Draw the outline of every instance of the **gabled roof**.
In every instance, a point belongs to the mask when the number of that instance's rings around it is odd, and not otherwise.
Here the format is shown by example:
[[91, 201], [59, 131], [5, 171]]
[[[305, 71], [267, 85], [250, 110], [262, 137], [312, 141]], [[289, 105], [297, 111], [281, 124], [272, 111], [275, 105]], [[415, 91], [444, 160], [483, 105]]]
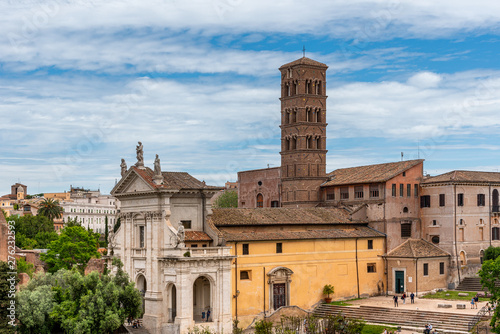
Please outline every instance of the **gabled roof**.
[[213, 213], [211, 216], [211, 221], [216, 227], [225, 226], [238, 226], [261, 225], [306, 225], [310, 224], [314, 225], [323, 224], [354, 224], [350, 220], [347, 211], [337, 208], [257, 208], [253, 209], [237, 208], [224, 208], [220, 209], [213, 209]]
[[500, 183], [500, 172], [492, 172], [470, 171], [457, 170], [446, 173], [432, 177], [429, 177], [423, 180], [423, 184], [441, 183], [446, 182], [451, 183], [456, 182], [460, 183], [467, 182], [473, 183], [490, 182], [496, 182]]
[[160, 185], [153, 182], [154, 175], [154, 171], [147, 167], [144, 169], [137, 168], [136, 166], [132, 166], [131, 168], [124, 177], [115, 187], [112, 191], [113, 193], [121, 187], [123, 180], [129, 178], [134, 171], [138, 175], [150, 186], [154, 189], [179, 190], [183, 189], [190, 190], [197, 189], [195, 190], [208, 189], [219, 190], [224, 188], [220, 187], [209, 186], [195, 178], [186, 172], [162, 172], [163, 181]]
[[438, 247], [429, 242], [422, 239], [408, 239], [388, 253], [385, 257], [416, 258], [421, 258], [442, 257], [449, 256], [451, 255]]
[[327, 229], [321, 229], [302, 231], [237, 231], [230, 228], [221, 227], [220, 230], [223, 238], [227, 241], [258, 241], [281, 240], [335, 239], [358, 238], [366, 238], [385, 237], [384, 234], [365, 226], [347, 225], [349, 226], [335, 225], [337, 226], [332, 226]]
[[410, 160], [398, 162], [379, 164], [355, 167], [339, 169], [333, 171], [326, 176], [330, 179], [321, 185], [323, 187], [330, 186], [354, 184], [369, 183], [376, 183], [385, 182], [405, 171], [423, 162], [422, 158], [417, 160]]
[[323, 67], [325, 68], [325, 69], [329, 67], [325, 64], [311, 59], [306, 57], [303, 57], [289, 63], [283, 65], [279, 68], [280, 70], [284, 68], [296, 65], [307, 65]]

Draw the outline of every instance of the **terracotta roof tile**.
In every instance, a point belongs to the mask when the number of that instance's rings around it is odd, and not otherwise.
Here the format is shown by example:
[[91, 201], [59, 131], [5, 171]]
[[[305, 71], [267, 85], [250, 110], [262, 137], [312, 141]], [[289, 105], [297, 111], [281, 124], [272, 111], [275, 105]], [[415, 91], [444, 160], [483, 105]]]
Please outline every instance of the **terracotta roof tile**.
[[416, 258], [437, 257], [449, 256], [451, 255], [440, 248], [422, 239], [409, 239], [395, 248], [386, 255], [388, 257]]
[[285, 64], [280, 67], [280, 69], [296, 65], [307, 65], [323, 67], [325, 68], [325, 69], [329, 67], [325, 64], [311, 59], [306, 57], [303, 57], [289, 63]]
[[212, 223], [217, 227], [222, 226], [267, 225], [295, 225], [318, 224], [351, 224], [348, 213], [344, 209], [334, 208], [261, 208], [255, 209], [233, 208], [214, 209], [211, 218]]
[[446, 173], [432, 177], [429, 177], [423, 180], [422, 184], [427, 184], [449, 182], [469, 182], [473, 183], [490, 182], [500, 182], [500, 173], [496, 172], [467, 171], [457, 170]]
[[364, 238], [385, 237], [385, 235], [366, 226], [357, 226], [353, 225], [347, 226], [338, 226], [332, 226], [328, 229], [324, 229], [301, 231], [273, 231], [269, 232], [263, 231], [239, 231], [229, 228], [220, 228], [222, 235], [226, 241], [255, 241], [278, 240], [296, 240], [319, 239], [332, 239], [357, 238]]
[[212, 241], [212, 239], [207, 233], [200, 231], [185, 231], [185, 241]]
[[186, 172], [162, 172], [163, 178], [164, 179], [162, 184], [158, 185], [153, 182], [154, 171], [147, 167], [144, 169], [140, 169], [134, 166], [131, 167], [147, 182], [153, 187], [157, 188], [178, 190], [183, 189], [209, 189], [220, 190], [225, 188], [219, 187], [209, 186], [195, 178]]
[[335, 170], [328, 174], [329, 180], [322, 184], [322, 187], [340, 185], [367, 183], [374, 183], [385, 182], [405, 171], [423, 162], [422, 158], [417, 160], [410, 160], [398, 162], [379, 164], [355, 167], [340, 169]]

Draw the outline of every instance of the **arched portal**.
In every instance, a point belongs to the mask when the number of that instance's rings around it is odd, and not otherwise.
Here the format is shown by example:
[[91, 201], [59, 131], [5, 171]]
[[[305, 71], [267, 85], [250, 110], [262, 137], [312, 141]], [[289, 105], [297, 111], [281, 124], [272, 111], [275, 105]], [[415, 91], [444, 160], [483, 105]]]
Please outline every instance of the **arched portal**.
[[137, 289], [141, 292], [142, 298], [142, 312], [144, 315], [145, 311], [145, 296], [147, 289], [147, 282], [144, 276], [145, 275], [140, 274], [139, 276], [138, 274], [136, 281], [136, 285]]
[[208, 278], [201, 276], [194, 281], [193, 287], [193, 319], [197, 322], [211, 322], [213, 317], [212, 315], [211, 284]]
[[465, 252], [463, 251], [461, 251], [460, 254], [460, 264], [463, 266], [467, 265], [467, 261]]
[[484, 258], [484, 250], [480, 250], [479, 257], [480, 255], [480, 263], [483, 264]]

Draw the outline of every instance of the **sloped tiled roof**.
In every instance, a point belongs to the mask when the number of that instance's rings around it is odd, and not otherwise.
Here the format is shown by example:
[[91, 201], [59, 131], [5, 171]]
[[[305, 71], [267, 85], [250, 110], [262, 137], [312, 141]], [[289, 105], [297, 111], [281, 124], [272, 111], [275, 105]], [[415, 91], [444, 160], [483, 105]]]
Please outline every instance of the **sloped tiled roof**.
[[470, 183], [479, 182], [500, 182], [500, 172], [492, 172], [470, 171], [457, 170], [446, 173], [432, 177], [427, 178], [423, 180], [423, 184], [439, 183], [446, 182], [472, 182]]
[[212, 241], [212, 239], [207, 233], [200, 231], [185, 231], [185, 241]]
[[296, 225], [319, 224], [351, 224], [348, 213], [345, 210], [337, 208], [259, 208], [255, 209], [233, 208], [213, 209], [213, 213], [211, 217], [211, 221], [216, 227], [223, 226], [237, 226], [260, 225]]
[[366, 226], [357, 226], [353, 225], [347, 226], [336, 225], [328, 229], [324, 229], [301, 231], [235, 231], [230, 228], [220, 228], [222, 235], [226, 241], [250, 241], [283, 240], [296, 240], [319, 239], [332, 239], [355, 238], [364, 238], [385, 237], [385, 235], [377, 231]]
[[417, 258], [450, 256], [451, 255], [440, 248], [427, 241], [420, 239], [408, 239], [388, 253], [387, 257]]
[[328, 66], [325, 64], [311, 59], [306, 57], [303, 57], [289, 63], [285, 64], [280, 67], [280, 71], [283, 68], [292, 66], [297, 65], [307, 65], [318, 66], [327, 68]]
[[334, 170], [326, 176], [330, 179], [321, 185], [322, 187], [329, 186], [353, 184], [385, 182], [405, 171], [423, 162], [422, 158], [417, 160], [410, 160], [398, 162], [379, 164], [355, 167]]
[[153, 182], [154, 171], [147, 167], [144, 169], [140, 169], [134, 166], [132, 168], [147, 182], [154, 188], [158, 188], [178, 190], [183, 189], [224, 189], [220, 187], [207, 186], [204, 182], [200, 181], [192, 176], [186, 172], [162, 172], [163, 180], [162, 184], [158, 185]]

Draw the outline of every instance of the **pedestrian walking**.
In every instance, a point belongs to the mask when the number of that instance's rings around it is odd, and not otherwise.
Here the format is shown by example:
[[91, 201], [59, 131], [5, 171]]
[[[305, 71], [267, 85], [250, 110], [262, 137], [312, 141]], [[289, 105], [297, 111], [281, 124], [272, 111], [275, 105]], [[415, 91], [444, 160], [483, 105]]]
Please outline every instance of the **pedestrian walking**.
[[477, 293], [475, 297], [474, 296], [475, 302], [475, 308], [477, 309], [479, 301], [479, 297]]
[[209, 308], [207, 311], [207, 317], [206, 322], [209, 322], [209, 320], [211, 312]]
[[402, 299], [403, 303], [404, 304], [405, 304], [406, 296], [407, 295], [403, 292], [401, 299]]
[[394, 306], [397, 307], [398, 307], [398, 297], [399, 296], [395, 295], [393, 297], [394, 302]]
[[471, 309], [475, 308], [474, 307], [475, 301], [475, 297], [472, 297], [471, 300], [470, 304], [471, 302]]
[[410, 295], [411, 303], [412, 304], [414, 304], [414, 299], [415, 295], [412, 291]]

